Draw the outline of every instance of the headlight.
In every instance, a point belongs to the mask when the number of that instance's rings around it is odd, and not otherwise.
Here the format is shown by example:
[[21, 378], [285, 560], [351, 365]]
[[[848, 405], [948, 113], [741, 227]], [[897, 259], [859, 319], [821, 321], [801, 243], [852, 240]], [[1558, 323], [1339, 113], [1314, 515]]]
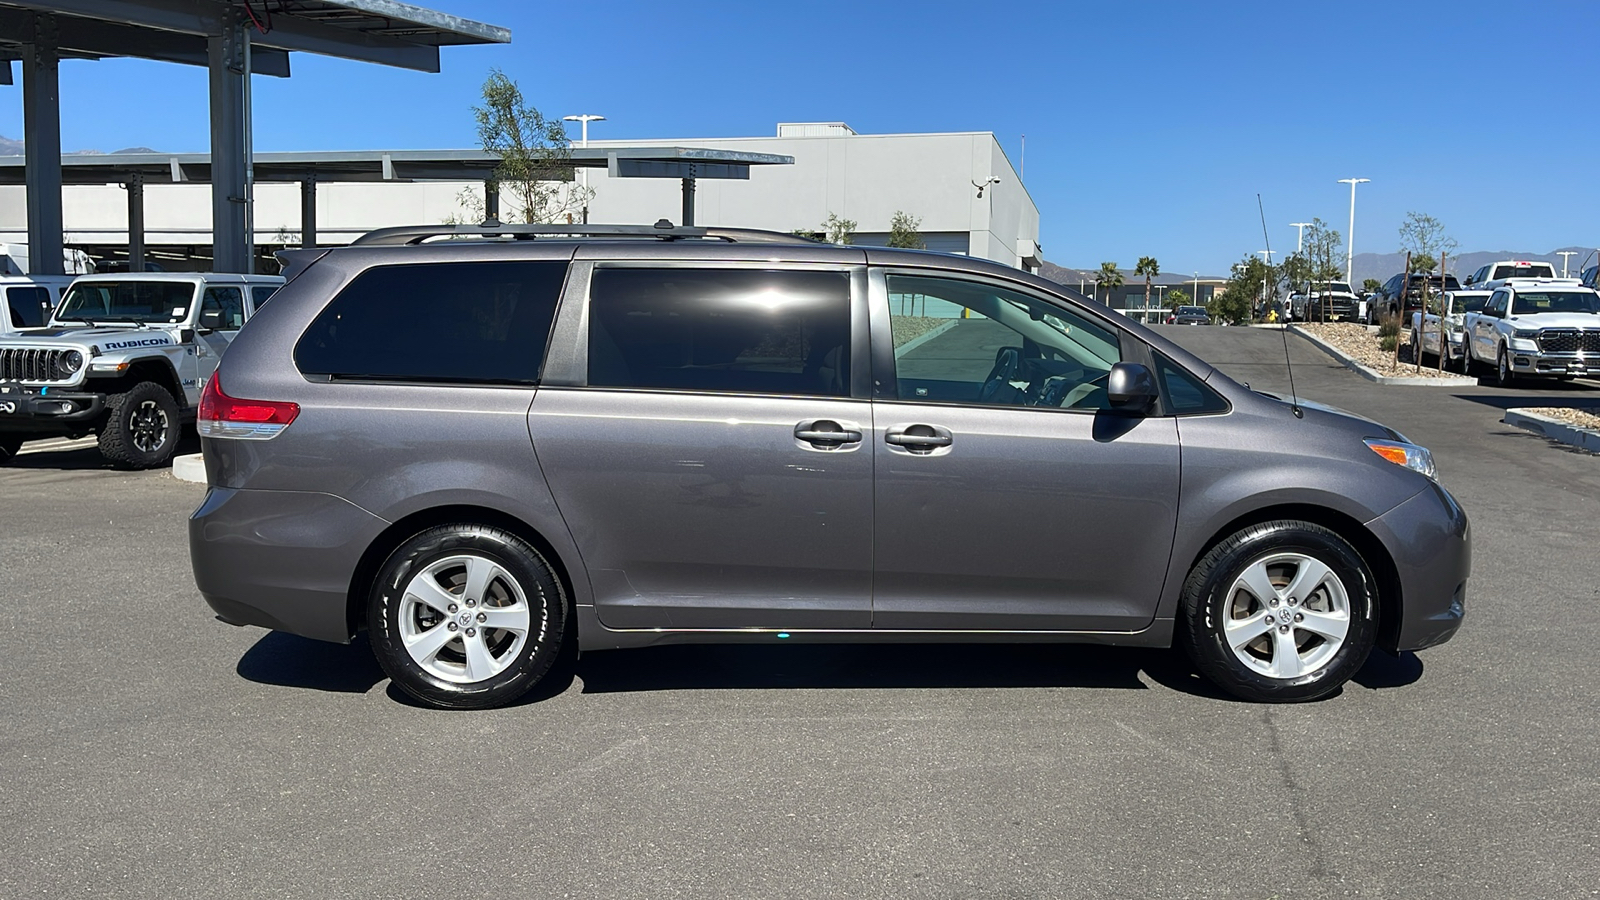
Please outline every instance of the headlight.
[[81, 351], [73, 350], [66, 353], [62, 359], [66, 372], [70, 374], [76, 373], [82, 366], [84, 362], [84, 358]]
[[1539, 337], [1540, 329], [1518, 329], [1513, 331], [1512, 337], [1522, 339], [1530, 340]]
[[1430, 451], [1424, 447], [1400, 441], [1372, 439], [1366, 439], [1365, 444], [1381, 457], [1390, 462], [1416, 471], [1430, 478], [1436, 478], [1436, 470]]

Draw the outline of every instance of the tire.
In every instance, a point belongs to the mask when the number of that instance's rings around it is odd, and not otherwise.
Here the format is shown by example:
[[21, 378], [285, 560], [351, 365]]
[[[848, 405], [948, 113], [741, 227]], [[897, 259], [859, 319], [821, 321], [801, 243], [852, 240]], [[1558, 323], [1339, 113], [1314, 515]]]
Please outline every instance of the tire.
[[107, 399], [107, 419], [98, 436], [99, 450], [106, 459], [121, 467], [136, 469], [156, 468], [169, 464], [181, 434], [178, 406], [170, 392], [155, 382], [140, 382], [125, 393], [110, 395]]
[[1496, 367], [1494, 375], [1496, 385], [1503, 388], [1509, 388], [1513, 386], [1516, 379], [1514, 374], [1510, 367], [1509, 355], [1505, 347], [1501, 346], [1498, 351], [1496, 361]]
[[16, 456], [25, 439], [20, 436], [5, 436], [0, 438], [0, 466], [6, 463]]
[[[504, 530], [468, 523], [435, 526], [403, 542], [382, 565], [370, 589], [367, 610], [371, 644], [380, 665], [398, 687], [424, 704], [439, 709], [481, 709], [512, 703], [536, 685], [561, 654], [567, 628], [566, 600], [559, 581], [545, 559], [528, 543]], [[476, 598], [467, 592], [475, 579], [484, 585]], [[489, 615], [506, 627], [483, 626]]]
[[[1334, 531], [1306, 521], [1277, 520], [1247, 527], [1216, 544], [1194, 567], [1184, 585], [1179, 640], [1200, 672], [1221, 689], [1241, 699], [1262, 702], [1295, 702], [1319, 699], [1337, 690], [1362, 667], [1376, 642], [1378, 603], [1374, 578], [1358, 552]], [[1302, 576], [1315, 579], [1309, 597], [1290, 594]], [[1295, 620], [1284, 626], [1281, 610], [1291, 610]]]
[[1422, 364], [1422, 349], [1420, 339], [1417, 332], [1414, 328], [1410, 334], [1409, 340], [1411, 357], [1411, 362], [1416, 365]]

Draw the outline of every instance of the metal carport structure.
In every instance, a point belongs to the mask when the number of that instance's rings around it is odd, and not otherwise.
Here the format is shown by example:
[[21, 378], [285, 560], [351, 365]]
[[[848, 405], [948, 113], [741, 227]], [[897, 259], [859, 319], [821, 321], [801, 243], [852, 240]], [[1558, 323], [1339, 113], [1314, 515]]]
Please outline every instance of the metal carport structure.
[[[483, 150], [393, 150], [389, 151], [326, 151], [257, 153], [252, 156], [253, 182], [300, 184], [301, 199], [301, 241], [304, 246], [317, 245], [317, 184], [335, 182], [480, 181], [486, 185], [486, 214], [498, 217], [494, 179], [499, 157]], [[684, 183], [680, 225], [694, 225], [695, 182], [700, 178], [748, 179], [751, 166], [792, 165], [793, 156], [676, 146], [632, 148], [572, 148], [551, 163], [569, 177], [576, 168], [606, 168], [612, 177], [679, 178]], [[116, 153], [108, 154], [69, 154], [60, 158], [59, 178], [66, 184], [122, 184], [127, 191], [129, 262], [137, 267], [144, 262], [144, 231], [143, 197], [145, 184], [210, 182], [216, 171], [210, 154]], [[0, 156], [0, 185], [27, 183], [33, 168], [25, 157]]]
[[0, 0], [0, 83], [11, 82], [11, 60], [22, 60], [29, 251], [37, 272], [57, 275], [62, 271], [62, 231], [59, 63], [64, 58], [134, 57], [205, 66], [209, 69], [211, 152], [206, 160], [212, 195], [214, 267], [219, 271], [247, 272], [253, 264], [250, 74], [289, 76], [291, 52], [308, 52], [429, 72], [439, 72], [439, 47], [510, 42], [510, 30], [390, 0]]

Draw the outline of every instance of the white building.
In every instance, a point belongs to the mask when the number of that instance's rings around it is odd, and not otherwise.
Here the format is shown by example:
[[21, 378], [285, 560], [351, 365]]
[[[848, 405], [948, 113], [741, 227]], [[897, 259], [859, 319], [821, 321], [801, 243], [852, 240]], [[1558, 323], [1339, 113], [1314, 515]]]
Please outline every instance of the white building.
[[[779, 124], [777, 137], [589, 142], [591, 150], [672, 146], [793, 156], [795, 164], [752, 167], [748, 180], [697, 179], [695, 225], [821, 231], [829, 214], [857, 222], [854, 244], [884, 244], [895, 212], [916, 217], [928, 249], [967, 254], [1034, 271], [1040, 266], [1038, 210], [992, 133], [864, 135], [841, 123]], [[322, 245], [345, 243], [372, 229], [398, 225], [436, 223], [468, 215], [460, 199], [464, 191], [482, 198], [483, 185], [479, 181], [403, 180], [345, 182], [319, 179], [315, 194], [318, 240]], [[211, 203], [208, 183], [144, 184], [145, 241], [150, 260], [169, 269], [206, 268], [211, 248]], [[128, 244], [128, 194], [120, 184], [67, 184], [63, 189], [65, 243], [97, 256], [125, 257]], [[681, 222], [682, 184], [677, 178], [611, 178], [604, 169], [586, 169], [592, 191], [591, 223], [648, 224], [663, 218]], [[254, 187], [254, 228], [256, 244], [269, 248], [299, 243], [302, 193], [297, 184], [258, 182]], [[27, 240], [25, 187], [0, 184], [0, 242]]]
[[[751, 181], [698, 181], [695, 225], [763, 228], [778, 231], [821, 230], [829, 213], [857, 223], [856, 244], [881, 244], [887, 240], [891, 217], [899, 210], [921, 220], [920, 229], [929, 249], [966, 254], [1036, 271], [1039, 266], [1039, 211], [992, 132], [876, 135], [859, 134], [843, 123], [780, 123], [776, 137], [611, 142], [590, 140], [589, 147], [675, 145], [793, 156], [794, 166], [773, 166], [751, 171]], [[676, 180], [611, 179], [601, 170], [590, 170], [589, 185], [596, 194], [590, 206], [592, 222], [651, 222], [663, 216], [677, 222], [682, 189]]]

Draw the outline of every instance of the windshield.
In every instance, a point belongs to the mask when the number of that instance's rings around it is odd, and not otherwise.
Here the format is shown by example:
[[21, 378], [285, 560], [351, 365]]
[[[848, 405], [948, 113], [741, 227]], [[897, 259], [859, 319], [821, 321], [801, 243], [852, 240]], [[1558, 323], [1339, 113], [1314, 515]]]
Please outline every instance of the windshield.
[[1553, 292], [1518, 292], [1513, 301], [1511, 315], [1526, 315], [1557, 312], [1576, 313], [1595, 313], [1597, 308], [1596, 297], [1592, 292], [1579, 292], [1573, 291]]
[[1330, 292], [1354, 293], [1349, 284], [1337, 282], [1329, 282], [1326, 289]]
[[1179, 315], [1207, 315], [1205, 308], [1195, 306], [1181, 306], [1176, 313]]
[[130, 280], [124, 281], [75, 282], [56, 312], [56, 320], [99, 322], [176, 323], [186, 320], [196, 287], [191, 282]]

